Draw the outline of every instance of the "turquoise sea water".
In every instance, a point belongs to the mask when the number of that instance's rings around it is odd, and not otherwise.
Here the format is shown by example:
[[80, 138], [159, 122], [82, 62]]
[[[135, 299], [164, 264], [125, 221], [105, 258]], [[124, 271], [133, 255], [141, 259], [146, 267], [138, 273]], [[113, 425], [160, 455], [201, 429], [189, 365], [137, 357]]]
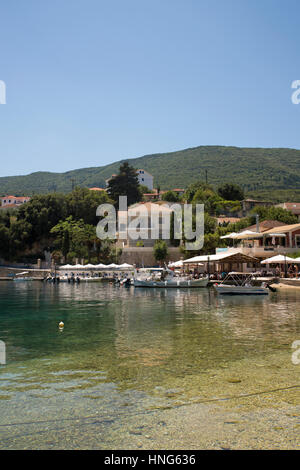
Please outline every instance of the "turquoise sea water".
[[[221, 446], [223, 432], [228, 436], [232, 430], [225, 431], [226, 415], [232, 413], [243, 413], [243, 420], [250, 420], [250, 414], [261, 413], [262, 424], [276, 408], [285, 409], [292, 406], [293, 421], [286, 426], [288, 435], [281, 441], [284, 448], [288, 437], [295, 448], [294, 433], [297, 429], [295, 406], [299, 406], [299, 367], [291, 362], [291, 344], [300, 337], [300, 294], [296, 291], [283, 292], [264, 297], [219, 297], [210, 289], [171, 290], [122, 288], [103, 283], [72, 285], [52, 285], [35, 282], [1, 282], [0, 287], [0, 339], [6, 343], [7, 364], [0, 366], [0, 448], [158, 448], [162, 445], [174, 448], [202, 445], [210, 447]], [[207, 432], [207, 440], [201, 440], [194, 429], [201, 424]], [[246, 399], [223, 403], [222, 398], [247, 395], [254, 394]], [[276, 425], [274, 419], [262, 429], [273, 431]], [[66, 325], [62, 331], [57, 326], [61, 320]], [[179, 429], [185, 426], [188, 431], [182, 436]], [[201, 420], [195, 420], [196, 413], [204, 414]]]

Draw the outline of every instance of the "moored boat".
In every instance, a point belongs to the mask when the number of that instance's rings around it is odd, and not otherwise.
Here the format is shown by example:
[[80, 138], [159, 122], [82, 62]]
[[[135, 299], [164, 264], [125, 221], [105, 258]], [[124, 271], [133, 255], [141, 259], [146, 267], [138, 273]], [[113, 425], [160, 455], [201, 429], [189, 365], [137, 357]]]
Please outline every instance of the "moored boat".
[[26, 275], [30, 274], [29, 273], [28, 271], [24, 271], [26, 272], [17, 273], [14, 278], [13, 276], [13, 281], [18, 282], [30, 281], [34, 280], [34, 278]]
[[224, 279], [221, 283], [215, 283], [214, 287], [218, 294], [225, 295], [268, 295], [269, 293], [268, 287], [265, 283], [259, 286], [254, 285], [253, 282], [252, 275], [247, 273], [240, 273], [230, 272]]
[[209, 281], [208, 277], [205, 277], [197, 279], [192, 278], [189, 276], [175, 276], [173, 271], [168, 269], [160, 268], [150, 268], [147, 270], [145, 270], [141, 273], [136, 273], [134, 278], [133, 283], [135, 287], [141, 287], [164, 288], [188, 288], [203, 287], [207, 287]]

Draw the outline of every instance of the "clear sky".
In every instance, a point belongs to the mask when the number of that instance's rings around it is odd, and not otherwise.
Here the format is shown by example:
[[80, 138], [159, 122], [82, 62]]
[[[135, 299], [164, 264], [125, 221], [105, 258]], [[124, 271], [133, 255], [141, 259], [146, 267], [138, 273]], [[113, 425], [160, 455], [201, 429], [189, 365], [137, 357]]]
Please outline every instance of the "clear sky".
[[41, 170], [62, 171], [91, 166], [99, 166], [122, 159], [204, 145], [221, 145], [300, 148], [300, 105], [291, 104], [292, 82], [300, 78], [300, 0], [16, 0], [0, 2], [0, 80], [5, 81], [7, 89], [7, 105], [0, 105], [1, 176], [23, 174]]

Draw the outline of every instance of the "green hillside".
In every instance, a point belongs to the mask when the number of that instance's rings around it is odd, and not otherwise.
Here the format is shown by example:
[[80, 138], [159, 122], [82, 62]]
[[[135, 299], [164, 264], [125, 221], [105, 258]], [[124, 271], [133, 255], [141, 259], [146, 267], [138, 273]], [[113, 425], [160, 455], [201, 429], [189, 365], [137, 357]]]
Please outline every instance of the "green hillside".
[[[148, 155], [138, 158], [130, 159], [130, 164], [138, 168], [143, 168], [153, 174], [155, 186], [160, 185], [161, 189], [176, 188], [185, 188], [190, 183], [200, 179], [205, 180], [205, 169], [208, 173], [208, 182], [214, 185], [218, 185], [227, 182], [233, 182], [242, 186], [247, 194], [264, 198], [276, 200], [300, 200], [300, 150], [226, 147], [216, 146], [201, 146], [170, 153]], [[55, 191], [60, 192], [69, 192], [73, 185], [92, 187], [97, 186], [104, 187], [106, 178], [117, 172], [121, 161], [112, 164], [98, 167], [80, 169], [63, 173], [39, 172], [24, 176], [6, 177], [0, 177], [0, 194], [28, 195]]]

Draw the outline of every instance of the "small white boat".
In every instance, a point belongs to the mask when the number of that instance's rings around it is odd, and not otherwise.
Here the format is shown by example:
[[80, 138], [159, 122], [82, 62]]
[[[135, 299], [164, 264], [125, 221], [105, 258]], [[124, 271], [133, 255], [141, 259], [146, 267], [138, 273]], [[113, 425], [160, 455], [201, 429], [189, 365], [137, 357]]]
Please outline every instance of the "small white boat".
[[26, 275], [30, 273], [28, 271], [24, 271], [26, 272], [17, 273], [13, 279], [13, 281], [17, 282], [32, 281], [33, 279], [33, 277], [30, 277]]
[[268, 295], [269, 293], [268, 287], [265, 283], [260, 286], [256, 286], [252, 284], [252, 275], [245, 273], [240, 273], [230, 272], [221, 283], [215, 283], [214, 287], [218, 294], [225, 295]]
[[173, 271], [166, 268], [150, 268], [138, 273], [136, 273], [134, 278], [133, 283], [135, 287], [141, 287], [164, 288], [188, 288], [203, 287], [207, 287], [209, 281], [208, 277], [197, 279], [190, 278], [189, 276], [175, 276]]

